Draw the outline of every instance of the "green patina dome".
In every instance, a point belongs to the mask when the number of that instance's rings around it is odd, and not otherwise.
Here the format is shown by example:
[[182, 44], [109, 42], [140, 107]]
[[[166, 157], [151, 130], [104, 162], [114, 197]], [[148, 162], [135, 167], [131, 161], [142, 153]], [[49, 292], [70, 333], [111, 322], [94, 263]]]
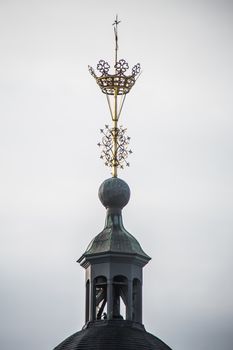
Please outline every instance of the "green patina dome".
[[150, 259], [148, 255], [143, 251], [138, 241], [124, 228], [121, 215], [118, 213], [108, 213], [107, 215], [105, 228], [93, 239], [86, 250], [85, 255], [97, 254], [104, 253], [115, 252], [113, 253], [136, 254], [142, 256], [146, 258]]
[[144, 252], [136, 238], [132, 235], [124, 228], [122, 219], [121, 210], [129, 201], [130, 193], [130, 189], [126, 182], [118, 178], [111, 178], [104, 181], [101, 185], [99, 191], [99, 196], [102, 203], [107, 209], [107, 215], [104, 229], [91, 241], [82, 257], [87, 256], [111, 253], [133, 255], [140, 256], [148, 261], [151, 258]]

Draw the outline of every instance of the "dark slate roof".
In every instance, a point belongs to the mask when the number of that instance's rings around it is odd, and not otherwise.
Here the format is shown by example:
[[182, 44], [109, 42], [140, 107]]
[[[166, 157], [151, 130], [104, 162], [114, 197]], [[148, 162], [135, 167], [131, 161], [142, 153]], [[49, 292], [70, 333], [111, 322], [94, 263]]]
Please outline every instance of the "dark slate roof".
[[112, 217], [109, 214], [108, 219], [107, 227], [94, 238], [89, 245], [84, 255], [88, 255], [97, 254], [111, 252], [115, 253], [139, 255], [149, 260], [150, 258], [143, 250], [138, 242], [130, 233], [126, 231], [121, 222], [121, 220], [118, 216]]
[[102, 325], [93, 325], [74, 334], [65, 340], [53, 350], [170, 350], [172, 349], [159, 339], [146, 331], [142, 328], [132, 326], [129, 321], [119, 321], [114, 324], [105, 323], [102, 320]]

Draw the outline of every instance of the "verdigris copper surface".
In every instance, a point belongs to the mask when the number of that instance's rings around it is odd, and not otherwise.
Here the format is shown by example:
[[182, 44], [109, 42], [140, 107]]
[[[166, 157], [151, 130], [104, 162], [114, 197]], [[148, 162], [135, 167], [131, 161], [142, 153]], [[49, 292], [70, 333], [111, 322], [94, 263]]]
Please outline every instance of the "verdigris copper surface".
[[84, 254], [85, 256], [94, 254], [114, 252], [116, 253], [135, 254], [142, 256], [149, 260], [149, 256], [143, 251], [138, 241], [124, 228], [121, 209], [128, 203], [130, 196], [130, 189], [127, 183], [121, 179], [113, 177], [112, 178], [105, 180], [101, 185], [99, 189], [99, 197], [102, 203], [107, 209], [107, 211], [104, 229], [92, 240]]

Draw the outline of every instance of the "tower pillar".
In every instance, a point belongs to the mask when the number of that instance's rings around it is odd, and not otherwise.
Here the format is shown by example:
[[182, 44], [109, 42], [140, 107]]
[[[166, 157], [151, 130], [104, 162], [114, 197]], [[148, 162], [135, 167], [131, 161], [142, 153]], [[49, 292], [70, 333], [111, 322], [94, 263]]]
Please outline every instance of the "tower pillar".
[[107, 319], [112, 319], [113, 317], [113, 288], [112, 279], [110, 279], [108, 280], [107, 291]]
[[129, 280], [128, 283], [128, 296], [127, 301], [126, 318], [128, 320], [132, 320], [132, 280]]

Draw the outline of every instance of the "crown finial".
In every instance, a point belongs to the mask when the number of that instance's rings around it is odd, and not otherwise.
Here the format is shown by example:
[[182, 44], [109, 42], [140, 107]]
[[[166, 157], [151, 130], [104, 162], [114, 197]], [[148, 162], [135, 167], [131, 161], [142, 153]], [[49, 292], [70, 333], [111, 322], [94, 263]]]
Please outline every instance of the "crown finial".
[[[101, 147], [101, 154], [100, 158], [104, 160], [106, 166], [110, 166], [112, 169], [112, 173], [113, 177], [117, 177], [117, 169], [125, 166], [129, 166], [129, 162], [126, 160], [128, 156], [132, 151], [128, 149], [130, 137], [126, 136], [126, 129], [121, 126], [118, 128], [118, 122], [127, 93], [128, 94], [135, 83], [136, 77], [140, 72], [140, 64], [138, 63], [133, 67], [131, 73], [127, 75], [126, 71], [129, 69], [128, 63], [123, 59], [118, 60], [118, 26], [121, 21], [118, 20], [118, 15], [116, 15], [116, 19], [112, 25], [114, 26], [115, 44], [115, 61], [114, 65], [115, 71], [114, 75], [109, 73], [110, 65], [104, 60], [100, 60], [97, 65], [97, 69], [101, 74], [97, 76], [93, 68], [88, 66], [89, 71], [95, 79], [101, 90], [106, 96], [113, 124], [111, 128], [106, 124], [105, 129], [101, 129], [101, 133], [103, 134], [102, 141], [97, 145]], [[120, 96], [120, 101], [118, 101], [118, 96]]]

